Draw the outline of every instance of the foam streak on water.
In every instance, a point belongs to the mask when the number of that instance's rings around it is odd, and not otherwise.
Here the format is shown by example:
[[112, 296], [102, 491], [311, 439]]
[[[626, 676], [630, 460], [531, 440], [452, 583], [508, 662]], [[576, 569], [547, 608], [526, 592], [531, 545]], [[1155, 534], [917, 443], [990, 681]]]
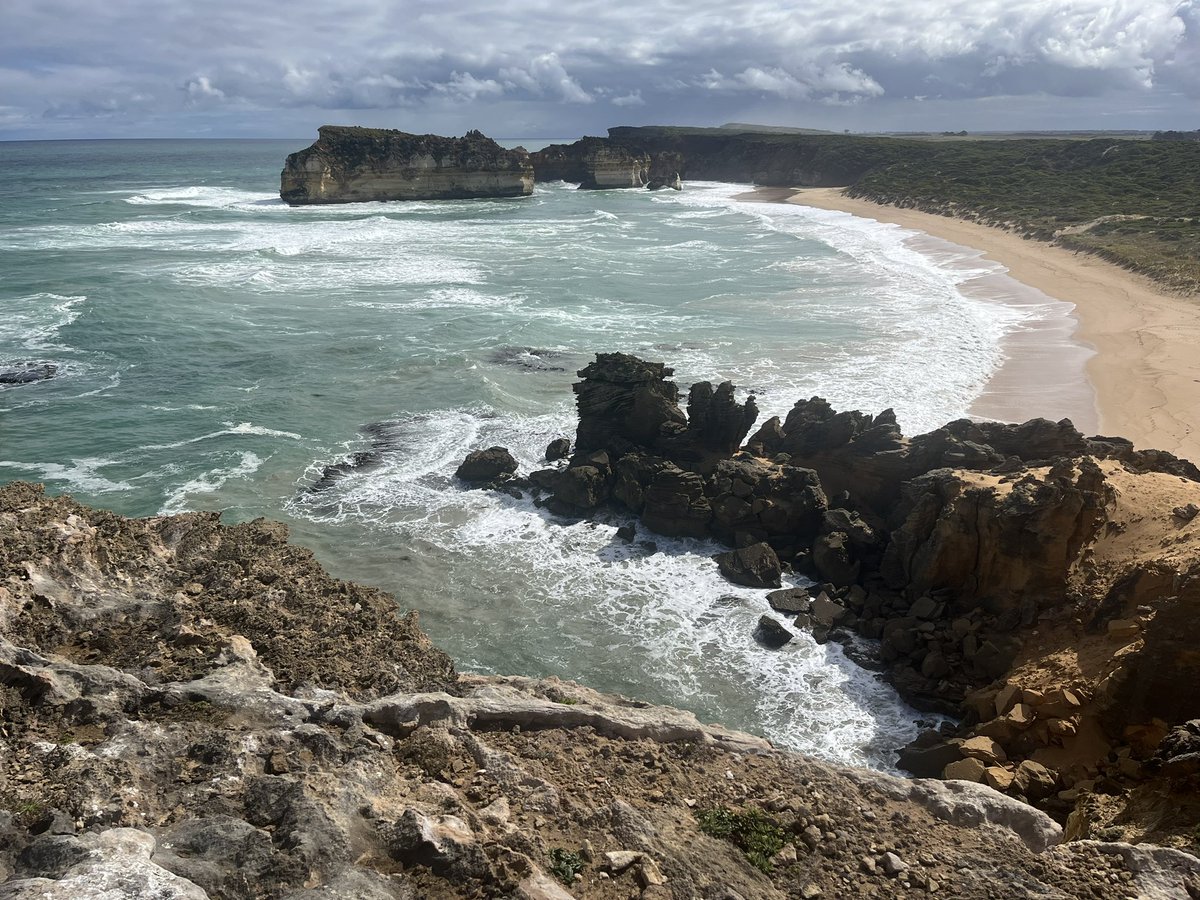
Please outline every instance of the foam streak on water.
[[[537, 467], [547, 441], [574, 431], [570, 384], [596, 351], [624, 350], [665, 361], [685, 387], [698, 379], [731, 379], [769, 414], [785, 414], [796, 399], [820, 393], [839, 406], [895, 410], [910, 433], [964, 414], [1000, 362], [1003, 336], [1056, 309], [1006, 306], [962, 296], [961, 286], [990, 264], [919, 252], [902, 229], [795, 206], [736, 202], [737, 186], [699, 183], [676, 192], [580, 192], [568, 185], [541, 185], [526, 199], [287, 208], [272, 191], [280, 159], [296, 147], [270, 141], [0, 146], [9, 176], [0, 187], [0, 247], [7, 277], [0, 287], [0, 363], [39, 360], [61, 367], [52, 381], [0, 390], [0, 478], [30, 478], [131, 515], [219, 508], [230, 521], [261, 515], [285, 519], [335, 572], [394, 590], [465, 669], [575, 677], [598, 688], [691, 708], [702, 716], [836, 759], [887, 765], [892, 748], [912, 735], [914, 714], [872, 677], [802, 635], [778, 653], [757, 647], [750, 632], [767, 607], [763, 592], [735, 588], [718, 578], [710, 544], [642, 536], [630, 546], [615, 539], [618, 520], [576, 524], [555, 519], [524, 500], [463, 489], [451, 475], [468, 449], [499, 444], [512, 448], [526, 470]], [[326, 465], [360, 461], [324, 479]]]

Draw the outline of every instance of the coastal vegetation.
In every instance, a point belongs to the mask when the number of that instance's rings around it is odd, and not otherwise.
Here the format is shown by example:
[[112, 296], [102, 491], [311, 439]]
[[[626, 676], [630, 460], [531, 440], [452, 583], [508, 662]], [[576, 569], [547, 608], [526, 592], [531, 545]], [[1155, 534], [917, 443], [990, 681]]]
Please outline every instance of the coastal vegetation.
[[1027, 237], [1094, 254], [1149, 277], [1172, 290], [1187, 294], [1200, 292], [1200, 141], [1178, 139], [1136, 140], [1105, 137], [1090, 139], [943, 140], [934, 142], [900, 137], [819, 134], [735, 133], [719, 129], [648, 127], [609, 129], [612, 141], [641, 147], [651, 153], [670, 152], [681, 154], [683, 178], [746, 181], [763, 185], [847, 187], [851, 197], [977, 221], [1013, 230]]

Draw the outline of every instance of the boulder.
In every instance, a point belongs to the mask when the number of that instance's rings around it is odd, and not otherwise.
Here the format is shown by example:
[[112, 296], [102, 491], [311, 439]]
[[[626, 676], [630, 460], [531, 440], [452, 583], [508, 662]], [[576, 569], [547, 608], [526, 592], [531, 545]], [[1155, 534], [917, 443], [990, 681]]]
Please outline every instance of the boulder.
[[1057, 775], [1043, 765], [1031, 759], [1026, 759], [1017, 766], [1012, 782], [1014, 789], [1025, 795], [1029, 799], [1034, 801], [1044, 799], [1052, 795], [1057, 789]]
[[455, 472], [456, 477], [466, 482], [487, 482], [494, 481], [517, 471], [518, 463], [506, 448], [497, 446], [482, 450], [471, 451]]
[[962, 759], [962, 755], [957, 744], [947, 741], [942, 734], [936, 731], [925, 731], [898, 752], [897, 766], [919, 778], [933, 778], [940, 777], [947, 766]]
[[766, 647], [773, 649], [777, 649], [787, 644], [794, 638], [794, 634], [771, 616], [763, 615], [759, 620], [753, 636], [756, 641]]
[[760, 543], [718, 554], [713, 557], [717, 563], [723, 576], [734, 583], [753, 588], [779, 588], [781, 584], [781, 565], [775, 552], [767, 543]]
[[598, 467], [591, 465], [574, 465], [562, 471], [554, 487], [554, 500], [574, 510], [593, 510], [607, 499], [607, 477]]
[[983, 781], [986, 767], [980, 760], [972, 758], [964, 758], [946, 765], [941, 777], [948, 780], [959, 780], [978, 783]]
[[807, 612], [812, 602], [811, 596], [807, 590], [802, 588], [789, 588], [769, 592], [766, 598], [769, 605], [776, 611], [788, 613], [802, 613]]
[[548, 445], [545, 452], [545, 461], [552, 462], [568, 457], [570, 453], [571, 443], [569, 439], [565, 438], [558, 438], [551, 441]]

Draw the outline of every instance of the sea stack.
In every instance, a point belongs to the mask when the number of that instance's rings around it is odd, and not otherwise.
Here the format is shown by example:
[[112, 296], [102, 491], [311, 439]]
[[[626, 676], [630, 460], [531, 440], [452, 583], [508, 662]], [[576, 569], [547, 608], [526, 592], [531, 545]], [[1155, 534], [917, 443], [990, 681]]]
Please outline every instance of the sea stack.
[[524, 149], [507, 150], [478, 131], [471, 131], [461, 138], [410, 134], [399, 130], [327, 125], [319, 128], [319, 139], [308, 148], [288, 156], [281, 174], [280, 196], [289, 206], [388, 200], [415, 200], [517, 197], [532, 193], [534, 174], [529, 155]]

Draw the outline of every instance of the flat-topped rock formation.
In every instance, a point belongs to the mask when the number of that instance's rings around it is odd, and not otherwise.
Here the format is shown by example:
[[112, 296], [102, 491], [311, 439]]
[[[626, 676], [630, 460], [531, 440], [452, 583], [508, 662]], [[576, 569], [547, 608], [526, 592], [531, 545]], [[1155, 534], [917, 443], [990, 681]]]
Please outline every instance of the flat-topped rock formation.
[[556, 679], [460, 676], [388, 594], [328, 577], [306, 550], [287, 544], [284, 526], [262, 520], [225, 528], [212, 513], [130, 520], [14, 483], [0, 489], [0, 899], [107, 898], [126, 900], [304, 900], [508, 897], [536, 900], [630, 897], [652, 900], [877, 896], [1154, 898], [1184, 896], [1200, 865], [1193, 856], [1160, 847], [1086, 841], [1063, 843], [1063, 829], [1045, 814], [980, 784], [915, 780], [825, 764], [775, 750], [760, 738], [701, 724], [688, 713], [606, 695]]
[[300, 205], [370, 201], [493, 198], [518, 197], [532, 193], [534, 174], [529, 155], [524, 149], [507, 150], [478, 131], [471, 131], [461, 138], [411, 134], [397, 130], [342, 126], [321, 126], [318, 140], [306, 149], [288, 156], [281, 174], [280, 196], [289, 205]]

